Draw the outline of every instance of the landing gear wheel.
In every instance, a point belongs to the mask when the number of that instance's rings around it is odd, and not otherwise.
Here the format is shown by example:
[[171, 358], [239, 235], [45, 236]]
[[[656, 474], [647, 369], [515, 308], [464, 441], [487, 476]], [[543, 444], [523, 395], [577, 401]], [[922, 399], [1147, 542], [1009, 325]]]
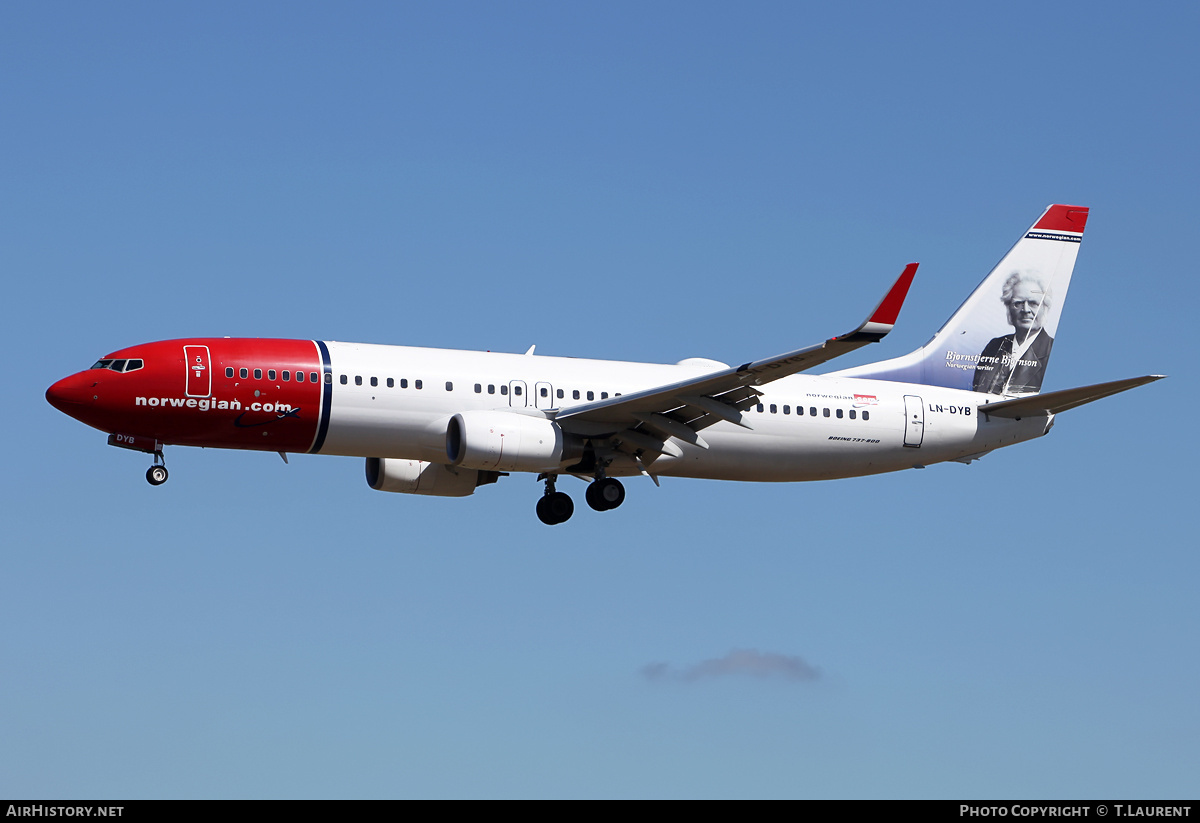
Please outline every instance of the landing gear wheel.
[[619, 507], [625, 499], [625, 491], [623, 485], [617, 480], [613, 478], [601, 478], [589, 485], [585, 494], [586, 501], [590, 507], [597, 511], [606, 511]]
[[146, 473], [146, 478], [149, 483], [154, 486], [159, 486], [166, 482], [168, 478], [168, 472], [165, 466], [161, 465], [154, 465], [149, 468]]
[[562, 492], [553, 492], [543, 496], [537, 503], [536, 512], [539, 519], [547, 525], [556, 525], [566, 521], [573, 515], [574, 505], [570, 497]]

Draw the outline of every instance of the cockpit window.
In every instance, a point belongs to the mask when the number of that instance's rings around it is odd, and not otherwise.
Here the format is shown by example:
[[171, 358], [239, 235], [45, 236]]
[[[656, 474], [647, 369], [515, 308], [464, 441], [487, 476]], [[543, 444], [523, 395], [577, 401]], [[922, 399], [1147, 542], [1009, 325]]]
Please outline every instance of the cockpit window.
[[118, 372], [128, 372], [137, 370], [144, 367], [144, 361], [141, 359], [101, 359], [91, 366], [92, 369], [106, 369]]

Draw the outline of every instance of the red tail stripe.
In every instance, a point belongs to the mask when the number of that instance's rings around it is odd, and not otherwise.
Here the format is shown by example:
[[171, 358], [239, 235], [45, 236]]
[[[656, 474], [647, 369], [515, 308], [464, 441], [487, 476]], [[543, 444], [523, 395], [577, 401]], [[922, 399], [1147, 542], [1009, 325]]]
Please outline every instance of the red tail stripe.
[[1035, 229], [1083, 233], [1087, 221], [1089, 209], [1085, 207], [1057, 204], [1049, 207], [1046, 212], [1034, 227]]

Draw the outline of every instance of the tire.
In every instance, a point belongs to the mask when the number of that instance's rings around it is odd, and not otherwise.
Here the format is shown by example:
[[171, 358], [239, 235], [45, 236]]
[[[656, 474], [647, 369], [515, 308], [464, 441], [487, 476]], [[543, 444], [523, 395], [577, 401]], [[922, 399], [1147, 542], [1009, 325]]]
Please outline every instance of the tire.
[[169, 475], [165, 466], [155, 465], [149, 468], [146, 473], [146, 478], [149, 483], [154, 486], [159, 486], [166, 482]]
[[536, 506], [536, 512], [540, 521], [547, 525], [556, 525], [566, 521], [572, 516], [574, 509], [574, 504], [569, 496], [561, 492], [557, 492], [541, 497]]
[[588, 486], [585, 496], [588, 505], [596, 511], [607, 511], [619, 507], [625, 499], [625, 491], [623, 485], [617, 480], [613, 478], [605, 478], [596, 481]]
[[605, 502], [606, 510], [611, 510], [619, 507], [624, 501], [626, 494], [624, 487], [619, 481], [613, 478], [607, 478], [603, 481], [603, 485], [599, 491], [599, 496]]
[[567, 521], [573, 515], [574, 509], [574, 504], [572, 500], [566, 493], [560, 492], [556, 492], [545, 497], [548, 501], [547, 506], [548, 510], [554, 518], [554, 524], [559, 524]]

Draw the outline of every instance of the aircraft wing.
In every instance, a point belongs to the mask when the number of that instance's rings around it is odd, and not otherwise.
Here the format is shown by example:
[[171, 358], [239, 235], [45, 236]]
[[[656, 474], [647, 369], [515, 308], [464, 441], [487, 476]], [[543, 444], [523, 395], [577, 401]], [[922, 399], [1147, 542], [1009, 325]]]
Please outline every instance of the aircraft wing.
[[1151, 375], [1041, 394], [993, 403], [981, 404], [978, 408], [979, 413], [1006, 418], [1019, 418], [1059, 413], [1130, 389], [1162, 379], [1166, 375]]
[[893, 328], [919, 264], [913, 263], [907, 266], [866, 321], [850, 333], [828, 339], [823, 343], [678, 382], [563, 409], [555, 418], [565, 431], [591, 437], [608, 436], [614, 438], [613, 448], [636, 456], [640, 451], [652, 458], [664, 453], [679, 454], [681, 450], [669, 441], [673, 438], [704, 448], [708, 446], [698, 434], [700, 430], [723, 420], [750, 428], [742, 420], [742, 413], [755, 405], [761, 393], [755, 387], [806, 370], [881, 339]]

